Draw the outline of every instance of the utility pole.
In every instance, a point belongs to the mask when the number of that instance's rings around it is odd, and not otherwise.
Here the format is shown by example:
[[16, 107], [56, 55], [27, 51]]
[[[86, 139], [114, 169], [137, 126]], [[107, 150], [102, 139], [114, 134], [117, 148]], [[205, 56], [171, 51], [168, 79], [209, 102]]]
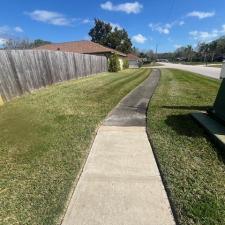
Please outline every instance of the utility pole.
[[158, 55], [157, 57], [158, 44], [156, 44], [155, 55], [155, 61], [157, 61]]

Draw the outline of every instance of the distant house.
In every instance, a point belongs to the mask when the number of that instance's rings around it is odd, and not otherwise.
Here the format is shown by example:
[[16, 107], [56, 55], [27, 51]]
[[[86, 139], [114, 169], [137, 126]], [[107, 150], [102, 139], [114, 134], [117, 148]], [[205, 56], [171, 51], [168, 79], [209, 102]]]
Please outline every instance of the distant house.
[[129, 68], [139, 68], [139, 66], [142, 60], [140, 58], [135, 55], [130, 53], [131, 54], [128, 54], [126, 59], [128, 60], [129, 64]]
[[108, 58], [113, 54], [116, 53], [119, 57], [121, 69], [122, 69], [123, 65], [123, 59], [128, 56], [126, 54], [110, 48], [91, 41], [84, 40], [82, 41], [77, 41], [60, 43], [56, 43], [44, 45], [36, 48], [36, 49], [45, 50], [60, 51], [67, 52], [71, 52], [85, 54], [90, 54], [94, 55], [105, 56]]

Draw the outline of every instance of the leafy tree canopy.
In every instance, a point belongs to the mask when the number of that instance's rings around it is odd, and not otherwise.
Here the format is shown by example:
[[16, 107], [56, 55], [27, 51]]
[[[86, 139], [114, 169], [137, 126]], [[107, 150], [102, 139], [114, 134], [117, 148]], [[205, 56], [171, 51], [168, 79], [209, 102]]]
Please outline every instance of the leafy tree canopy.
[[95, 19], [95, 26], [89, 31], [89, 35], [90, 35], [92, 39], [90, 39], [94, 42], [107, 46], [109, 36], [112, 31], [112, 27], [109, 23], [105, 23], [105, 22], [98, 19]]
[[95, 26], [90, 30], [89, 34], [91, 37], [91, 39], [92, 41], [103, 45], [117, 50], [126, 53], [128, 53], [132, 51], [132, 44], [131, 40], [128, 35], [127, 31], [124, 29], [118, 29], [118, 27], [115, 27], [114, 30], [110, 24], [98, 19], [95, 19]]
[[48, 44], [51, 44], [51, 42], [40, 39], [36, 39], [36, 41], [35, 39], [33, 43], [34, 47], [37, 47]]
[[172, 61], [176, 61], [178, 58], [182, 58], [182, 60], [190, 62], [192, 61], [211, 62], [217, 61], [221, 61], [225, 59], [225, 36], [223, 36], [219, 38], [210, 42], [204, 43], [206, 42], [199, 43], [197, 47], [195, 49], [190, 45], [179, 47], [181, 48], [176, 49], [176, 51], [172, 53], [160, 53], [159, 52], [158, 57], [162, 59], [168, 59]]

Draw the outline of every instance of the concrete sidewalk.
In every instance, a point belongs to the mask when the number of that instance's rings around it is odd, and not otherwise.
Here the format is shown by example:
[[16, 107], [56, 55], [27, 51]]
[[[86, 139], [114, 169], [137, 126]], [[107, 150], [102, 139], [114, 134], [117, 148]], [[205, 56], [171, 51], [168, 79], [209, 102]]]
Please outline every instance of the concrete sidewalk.
[[114, 109], [99, 129], [81, 176], [71, 200], [62, 224], [65, 225], [173, 225], [175, 224], [167, 197], [147, 136], [145, 128], [146, 124], [146, 111], [149, 99], [154, 91], [159, 79], [160, 75], [159, 71], [154, 71], [149, 78], [123, 99], [119, 105]]

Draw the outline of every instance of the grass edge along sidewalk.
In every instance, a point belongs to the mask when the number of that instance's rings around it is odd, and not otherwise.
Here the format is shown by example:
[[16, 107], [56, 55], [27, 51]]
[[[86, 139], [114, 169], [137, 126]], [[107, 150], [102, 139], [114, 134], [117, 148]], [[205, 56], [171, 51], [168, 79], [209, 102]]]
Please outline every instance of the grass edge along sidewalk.
[[190, 72], [172, 69], [162, 69], [162, 74], [160, 83], [150, 103], [148, 114], [148, 133], [150, 134], [161, 169], [171, 194], [172, 199], [181, 225], [212, 225], [225, 224], [225, 176], [224, 153], [217, 149], [208, 139], [203, 129], [191, 118], [190, 113], [195, 110], [204, 110], [213, 104], [220, 82], [210, 78], [206, 78]]
[[96, 128], [118, 102], [133, 89], [148, 77], [150, 69], [140, 69], [138, 70], [127, 70], [116, 73], [105, 73], [87, 78], [60, 83], [13, 100], [0, 107], [0, 127], [1, 133], [0, 137], [1, 171], [1, 193], [0, 224], [9, 225], [19, 224], [46, 225], [50, 225], [57, 224], [60, 217], [74, 181], [88, 153], [88, 149], [95, 133]]

